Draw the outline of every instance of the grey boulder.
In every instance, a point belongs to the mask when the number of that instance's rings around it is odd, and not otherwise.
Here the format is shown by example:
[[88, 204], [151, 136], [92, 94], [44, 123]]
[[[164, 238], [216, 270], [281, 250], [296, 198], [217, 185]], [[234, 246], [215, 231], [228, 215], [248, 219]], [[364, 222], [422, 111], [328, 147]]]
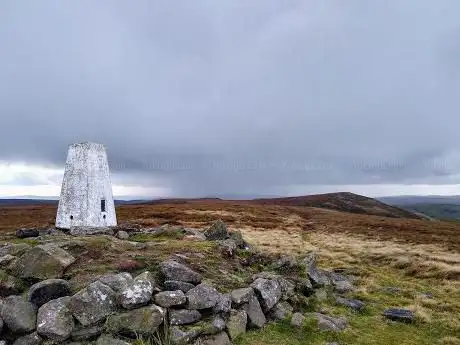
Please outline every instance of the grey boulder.
[[361, 311], [364, 309], [365, 305], [362, 301], [354, 299], [348, 299], [338, 296], [340, 297], [336, 297], [336, 303], [339, 305], [341, 305], [349, 308], [356, 311]]
[[294, 313], [292, 316], [291, 321], [291, 325], [298, 328], [302, 327], [306, 318], [300, 313]]
[[172, 280], [186, 282], [190, 283], [197, 284], [201, 282], [201, 276], [199, 273], [195, 272], [186, 266], [179, 263], [173, 260], [166, 260], [168, 261], [161, 262], [159, 266], [162, 273], [166, 278], [166, 280]]
[[216, 304], [213, 308], [213, 312], [217, 314], [225, 314], [229, 312], [230, 312], [232, 302], [230, 294], [226, 293], [228, 294], [221, 294]]
[[240, 305], [244, 303], [248, 303], [251, 297], [254, 293], [254, 291], [252, 287], [247, 287], [249, 288], [242, 288], [234, 290], [231, 293], [231, 298], [232, 302], [236, 305]]
[[243, 308], [246, 312], [248, 317], [249, 325], [252, 328], [261, 328], [265, 325], [267, 321], [257, 298], [254, 293], [250, 298], [248, 303], [244, 304]]
[[3, 320], [5, 325], [14, 333], [23, 334], [29, 333], [35, 330], [36, 326], [36, 306], [31, 303], [21, 296], [9, 296], [3, 300], [3, 303], [0, 311], [0, 315]]
[[341, 317], [333, 317], [319, 313], [311, 313], [307, 315], [313, 317], [317, 319], [319, 329], [329, 331], [335, 332], [339, 332], [346, 328], [348, 323], [347, 322], [345, 318]]
[[46, 279], [59, 278], [63, 275], [64, 270], [69, 266], [74, 263], [76, 259], [65, 250], [52, 243], [47, 243], [49, 244], [38, 245], [25, 253], [13, 264], [12, 271], [17, 276], [21, 278], [28, 278], [44, 280]]
[[74, 320], [68, 306], [70, 302], [70, 297], [62, 297], [46, 303], [39, 308], [37, 318], [37, 333], [41, 336], [56, 341], [61, 342], [69, 338], [74, 327]]
[[225, 332], [220, 332], [220, 333], [213, 335], [206, 336], [201, 338], [193, 344], [196, 345], [232, 345], [232, 344], [228, 336]]
[[69, 308], [75, 318], [84, 326], [94, 324], [100, 321], [117, 310], [117, 297], [115, 292], [108, 286], [98, 281], [92, 283], [86, 288], [80, 291], [71, 297]]
[[188, 303], [187, 306], [188, 309], [193, 309], [198, 310], [202, 309], [213, 308], [216, 304], [220, 298], [220, 294], [215, 288], [205, 284], [201, 284], [188, 291], [186, 295]]
[[272, 318], [276, 320], [281, 320], [285, 319], [291, 315], [293, 311], [293, 307], [287, 302], [286, 301], [282, 301], [275, 305], [270, 314], [271, 314]]
[[96, 343], [96, 345], [131, 345], [131, 344], [125, 341], [118, 339], [114, 338], [110, 335], [106, 335], [104, 334], [99, 337]]
[[409, 310], [405, 309], [397, 308], [389, 308], [384, 311], [383, 314], [385, 317], [391, 320], [403, 322], [407, 323], [411, 323], [415, 321], [415, 316], [413, 312]]
[[149, 272], [145, 272], [138, 276], [120, 291], [119, 296], [120, 302], [122, 306], [126, 309], [132, 309], [148, 304], [152, 297], [153, 292], [155, 287], [155, 283], [152, 274]]
[[282, 293], [281, 288], [277, 280], [273, 279], [268, 279], [258, 278], [250, 285], [254, 290], [259, 298], [259, 300], [264, 311], [266, 312], [270, 310], [278, 303], [281, 298]]
[[168, 280], [164, 282], [164, 286], [165, 290], [173, 291], [178, 290], [180, 290], [184, 292], [185, 293], [189, 291], [191, 289], [195, 287], [193, 284], [181, 281], [169, 280]]

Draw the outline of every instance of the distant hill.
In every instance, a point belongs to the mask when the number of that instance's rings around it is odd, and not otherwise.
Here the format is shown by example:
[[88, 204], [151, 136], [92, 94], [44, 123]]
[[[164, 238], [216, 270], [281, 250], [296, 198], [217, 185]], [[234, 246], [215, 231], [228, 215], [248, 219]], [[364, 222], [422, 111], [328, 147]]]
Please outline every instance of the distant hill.
[[422, 203], [418, 204], [411, 204], [400, 206], [407, 210], [414, 212], [418, 212], [433, 218], [441, 220], [460, 220], [460, 205], [452, 204], [427, 204]]
[[291, 206], [302, 206], [323, 208], [336, 210], [346, 212], [364, 214], [383, 216], [397, 218], [405, 218], [420, 219], [424, 217], [398, 207], [392, 206], [375, 199], [347, 192], [340, 192], [338, 193], [331, 193], [314, 195], [265, 199], [255, 199], [250, 201], [259, 204]]
[[[10, 199], [4, 198], [0, 200], [0, 206], [5, 206], [38, 205], [57, 205], [58, 200], [54, 199], [42, 199], [14, 198]], [[145, 200], [115, 200], [115, 205], [134, 204], [139, 204], [145, 202]]]
[[375, 198], [381, 201], [388, 204], [397, 206], [404, 205], [427, 204], [449, 204], [460, 205], [460, 196], [455, 195], [453, 196], [434, 196], [429, 195], [425, 196], [391, 196]]

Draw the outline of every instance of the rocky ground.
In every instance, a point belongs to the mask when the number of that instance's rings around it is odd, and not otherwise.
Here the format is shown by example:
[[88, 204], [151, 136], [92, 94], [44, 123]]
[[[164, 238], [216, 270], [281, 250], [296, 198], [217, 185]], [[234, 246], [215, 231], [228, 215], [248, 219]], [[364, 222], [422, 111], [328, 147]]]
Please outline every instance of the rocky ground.
[[[288, 321], [292, 327], [302, 328], [308, 320], [314, 320], [319, 331], [340, 332], [348, 327], [347, 317], [334, 317], [319, 309], [315, 312], [305, 312], [313, 302], [333, 297], [336, 303], [356, 312], [363, 312], [366, 302], [347, 298], [347, 294], [354, 290], [353, 277], [345, 272], [327, 271], [317, 267], [315, 253], [309, 253], [302, 257], [265, 255], [245, 242], [240, 232], [229, 232], [223, 221], [217, 221], [204, 232], [178, 227], [145, 228], [129, 226], [113, 228], [72, 228], [68, 234], [55, 229], [19, 229], [15, 235], [20, 238], [31, 238], [34, 245], [23, 243], [4, 244], [0, 249], [0, 263], [2, 279], [0, 284], [1, 304], [0, 310], [3, 344], [130, 344], [157, 340], [165, 344], [230, 344], [250, 329], [262, 329], [268, 322]], [[139, 254], [143, 252], [154, 252], [160, 236], [167, 238], [173, 238], [185, 245], [192, 243], [214, 251], [215, 259], [228, 263], [194, 270], [188, 263], [197, 252], [175, 253], [145, 269]], [[93, 243], [114, 246], [126, 252], [126, 246], [132, 246], [133, 259], [119, 259], [115, 267], [106, 266], [107, 272], [94, 272], [87, 268], [85, 279], [81, 279], [81, 268], [91, 264]], [[416, 319], [411, 311], [403, 309], [386, 309], [383, 317], [401, 322], [412, 323]], [[110, 262], [100, 247], [105, 264]], [[216, 267], [221, 277], [216, 280]]]
[[[205, 205], [123, 206], [118, 210], [121, 226], [100, 230], [76, 228], [67, 234], [52, 228], [54, 210], [43, 207], [28, 209], [0, 209], [0, 293], [2, 301], [2, 338], [9, 344], [90, 344], [94, 343], [169, 344], [186, 340], [192, 343], [250, 345], [316, 345], [459, 344], [460, 298], [456, 225], [415, 220], [392, 220], [320, 210], [224, 205]], [[187, 275], [169, 279], [164, 267], [178, 265]], [[98, 295], [113, 303], [108, 307], [98, 306]], [[436, 239], [437, 243], [427, 244], [430, 236]], [[140, 297], [142, 303], [127, 297]], [[226, 220], [212, 225], [219, 217]], [[13, 312], [13, 308], [22, 308], [20, 313]], [[11, 315], [25, 316], [23, 321]]]

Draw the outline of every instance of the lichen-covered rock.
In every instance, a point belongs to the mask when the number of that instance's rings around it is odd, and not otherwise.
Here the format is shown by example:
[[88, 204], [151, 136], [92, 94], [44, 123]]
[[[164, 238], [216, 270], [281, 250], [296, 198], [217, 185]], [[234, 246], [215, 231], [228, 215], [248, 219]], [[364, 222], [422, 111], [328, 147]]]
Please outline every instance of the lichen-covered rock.
[[221, 294], [216, 304], [213, 308], [213, 312], [217, 314], [225, 314], [230, 312], [231, 308], [232, 301], [231, 299], [231, 295], [227, 293], [228, 294]]
[[56, 278], [61, 278], [65, 269], [77, 260], [65, 250], [52, 243], [47, 244], [39, 245], [23, 254], [14, 264], [11, 269], [14, 275], [21, 278], [29, 278], [42, 280]]
[[97, 280], [96, 282], [92, 283], [87, 287], [71, 297], [69, 308], [75, 318], [84, 326], [86, 326], [97, 323], [116, 311], [117, 307], [117, 297], [115, 292], [109, 287]]
[[35, 284], [29, 289], [28, 296], [28, 300], [34, 304], [39, 307], [48, 302], [54, 299], [67, 296], [71, 294], [71, 288], [70, 283], [65, 280], [61, 279], [48, 279]]
[[205, 322], [201, 327], [202, 331], [201, 334], [208, 335], [212, 335], [217, 334], [225, 330], [226, 326], [225, 320], [220, 317], [221, 316], [216, 316], [209, 322]]
[[182, 325], [195, 323], [201, 319], [201, 313], [196, 310], [180, 309], [171, 309], [169, 312], [169, 321], [171, 325]]
[[32, 248], [31, 246], [25, 243], [19, 243], [17, 244], [8, 244], [1, 246], [0, 244], [0, 257], [7, 255], [18, 256], [20, 256]]
[[0, 297], [5, 297], [21, 293], [24, 289], [24, 286], [23, 281], [9, 274], [2, 270], [0, 270]]
[[74, 320], [68, 306], [70, 302], [70, 297], [63, 297], [49, 301], [41, 306], [38, 311], [37, 320], [37, 333], [41, 336], [56, 341], [61, 342], [69, 338], [74, 326]]
[[213, 308], [216, 304], [220, 297], [220, 294], [215, 288], [205, 284], [201, 284], [188, 291], [186, 295], [188, 303], [187, 304], [187, 308], [190, 309], [200, 310], [201, 309]]
[[291, 325], [295, 327], [302, 327], [306, 318], [300, 313], [294, 313], [292, 316], [291, 321]]
[[231, 298], [232, 302], [236, 305], [240, 305], [244, 303], [248, 303], [250, 298], [254, 293], [254, 291], [252, 287], [247, 287], [249, 288], [242, 288], [234, 290], [231, 293]]
[[166, 280], [172, 280], [186, 282], [195, 284], [199, 284], [201, 281], [201, 276], [199, 273], [195, 272], [186, 266], [179, 263], [173, 260], [166, 260], [168, 261], [161, 262], [159, 266], [162, 273], [166, 278]]
[[98, 339], [96, 343], [96, 345], [131, 345], [131, 344], [125, 341], [118, 339], [114, 338], [110, 335], [102, 334]]
[[228, 336], [225, 332], [220, 332], [220, 333], [213, 335], [206, 336], [201, 338], [194, 343], [194, 345], [232, 345], [232, 344]]
[[36, 326], [36, 313], [37, 309], [34, 305], [21, 296], [9, 296], [3, 300], [2, 306], [0, 309], [0, 316], [3, 320], [8, 329], [15, 333], [22, 334], [30, 333], [35, 330]]
[[126, 309], [132, 309], [148, 304], [151, 299], [154, 290], [155, 284], [152, 274], [149, 272], [145, 272], [138, 276], [120, 291], [119, 295], [119, 299], [122, 306]]
[[244, 304], [243, 307], [247, 314], [249, 323], [249, 327], [254, 328], [261, 328], [265, 325], [267, 321], [257, 298], [254, 293], [250, 298], [248, 303]]
[[29, 334], [21, 337], [17, 339], [16, 340], [13, 344], [14, 345], [38, 345], [42, 344], [43, 340], [36, 332]]
[[312, 317], [313, 317], [317, 320], [319, 329], [322, 330], [330, 331], [335, 332], [339, 332], [346, 328], [348, 323], [347, 324], [347, 320], [343, 317], [333, 317], [319, 313], [310, 313], [306, 315]]
[[169, 280], [168, 280], [164, 282], [164, 286], [165, 290], [173, 291], [178, 290], [180, 290], [184, 292], [185, 293], [189, 291], [191, 289], [195, 287], [193, 284], [181, 281]]
[[242, 249], [246, 247], [246, 243], [243, 238], [241, 231], [238, 230], [236, 231], [229, 232], [230, 239], [232, 239], [235, 243], [238, 248]]
[[229, 258], [234, 256], [236, 252], [237, 246], [235, 241], [231, 239], [225, 239], [227, 240], [223, 240], [219, 241], [219, 244], [220, 250], [223, 256]]
[[177, 326], [173, 326], [170, 330], [170, 339], [172, 344], [175, 345], [184, 345], [188, 344], [198, 337], [201, 333], [201, 331], [199, 328], [183, 329], [181, 327]]
[[107, 331], [113, 334], [121, 334], [131, 336], [141, 335], [146, 336], [152, 336], [156, 331], [159, 325], [163, 322], [165, 313], [163, 309], [155, 305], [152, 305], [128, 311], [123, 313], [111, 315], [107, 318], [106, 327]]
[[108, 286], [113, 290], [116, 292], [119, 292], [125, 288], [133, 282], [133, 278], [130, 273], [124, 272], [116, 274], [107, 274], [102, 276], [98, 278], [99, 281]]
[[271, 317], [276, 320], [282, 320], [287, 318], [291, 315], [293, 311], [293, 307], [287, 302], [286, 301], [282, 301], [275, 305], [271, 311]]
[[96, 338], [103, 333], [104, 329], [105, 329], [105, 325], [101, 323], [89, 326], [83, 326], [79, 325], [75, 327], [72, 331], [71, 335], [71, 339], [74, 341], [80, 341], [91, 340]]
[[247, 322], [247, 313], [243, 310], [236, 310], [232, 309], [230, 312], [230, 315], [226, 324], [227, 330], [231, 340], [233, 340], [242, 334], [246, 332]]
[[163, 307], [170, 308], [168, 307], [176, 306], [184, 304], [187, 300], [187, 299], [184, 293], [180, 290], [175, 290], [177, 291], [166, 291], [160, 292], [155, 295], [155, 303], [160, 306]]
[[224, 240], [230, 237], [229, 236], [228, 230], [225, 224], [222, 220], [218, 220], [212, 224], [204, 233], [204, 236], [205, 234], [207, 240]]
[[259, 299], [261, 305], [264, 311], [267, 312], [273, 308], [277, 304], [281, 298], [282, 293], [281, 288], [277, 280], [273, 279], [269, 279], [257, 278], [251, 285]]

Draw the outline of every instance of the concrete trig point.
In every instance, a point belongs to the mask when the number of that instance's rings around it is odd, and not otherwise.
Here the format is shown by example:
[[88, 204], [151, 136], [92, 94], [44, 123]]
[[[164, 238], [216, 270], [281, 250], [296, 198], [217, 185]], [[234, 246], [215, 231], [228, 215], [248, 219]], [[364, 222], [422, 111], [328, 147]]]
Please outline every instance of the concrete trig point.
[[113, 226], [117, 225], [116, 215], [106, 151], [104, 146], [100, 144], [87, 142], [69, 145], [69, 147], [56, 218], [56, 228], [69, 229], [77, 226], [100, 227]]

